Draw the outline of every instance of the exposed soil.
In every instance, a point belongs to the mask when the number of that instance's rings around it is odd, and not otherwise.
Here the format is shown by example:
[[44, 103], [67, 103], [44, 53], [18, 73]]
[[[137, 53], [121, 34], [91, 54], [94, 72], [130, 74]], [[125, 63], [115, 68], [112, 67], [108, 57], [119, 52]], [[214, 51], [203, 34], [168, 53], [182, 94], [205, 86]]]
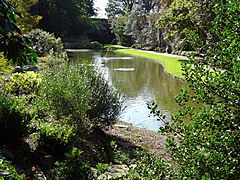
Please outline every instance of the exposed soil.
[[148, 130], [134, 127], [130, 124], [128, 124], [124, 122], [118, 122], [118, 123], [109, 128], [109, 129], [105, 130], [106, 134], [107, 134], [112, 137], [112, 139], [116, 141], [120, 148], [127, 149], [133, 149], [134, 147], [138, 147], [145, 150], [158, 156], [162, 156], [163, 158], [167, 158], [167, 154], [163, 147], [164, 147], [165, 140], [166, 138], [158, 133], [159, 132], [155, 132]]

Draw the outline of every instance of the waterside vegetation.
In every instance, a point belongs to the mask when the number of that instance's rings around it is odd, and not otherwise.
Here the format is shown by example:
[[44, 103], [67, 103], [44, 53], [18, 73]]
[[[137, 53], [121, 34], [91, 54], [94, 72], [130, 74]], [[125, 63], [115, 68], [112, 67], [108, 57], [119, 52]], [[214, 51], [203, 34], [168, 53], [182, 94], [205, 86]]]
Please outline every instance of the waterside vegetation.
[[[87, 63], [78, 63], [71, 61], [64, 50], [61, 38], [55, 38], [56, 35], [68, 40], [68, 34], [72, 34], [84, 43], [84, 38], [89, 28], [93, 25], [90, 17], [95, 14], [92, 0], [75, 1], [71, 0], [57, 1], [53, 0], [43, 1], [28, 0], [27, 6], [25, 0], [18, 0], [19, 12], [26, 16], [20, 22], [21, 16], [10, 3], [16, 5], [14, 0], [9, 1], [0, 0], [0, 180], [9, 179], [13, 180], [36, 179], [61, 179], [65, 180], [86, 179], [121, 179], [125, 180], [142, 179], [200, 179], [204, 180], [219, 179], [240, 179], [240, 125], [239, 121], [240, 117], [240, 24], [240, 2], [236, 0], [191, 1], [181, 0], [152, 1], [138, 0], [109, 0], [107, 10], [111, 27], [116, 37], [117, 43], [143, 49], [177, 53], [183, 50], [192, 51], [187, 60], [176, 57], [164, 56], [157, 54], [116, 46], [109, 46], [115, 51], [161, 61], [168, 72], [185, 79], [189, 86], [191, 92], [185, 89], [175, 98], [180, 108], [179, 112], [172, 116], [172, 121], [166, 122], [166, 115], [158, 110], [158, 106], [154, 101], [148, 104], [151, 114], [166, 124], [160, 130], [160, 134], [156, 135], [132, 128], [127, 124], [115, 124], [122, 107], [121, 95], [113, 88], [93, 66]], [[145, 139], [162, 139], [152, 146], [145, 143]], [[28, 20], [33, 18], [34, 25], [45, 30], [32, 30], [33, 26]]]

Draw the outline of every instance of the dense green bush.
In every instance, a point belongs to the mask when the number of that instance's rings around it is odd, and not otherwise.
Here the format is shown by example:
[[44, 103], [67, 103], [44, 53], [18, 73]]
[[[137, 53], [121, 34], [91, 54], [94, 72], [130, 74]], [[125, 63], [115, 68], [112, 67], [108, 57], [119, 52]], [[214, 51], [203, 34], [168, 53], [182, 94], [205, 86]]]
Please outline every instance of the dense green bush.
[[12, 67], [9, 65], [7, 61], [4, 57], [2, 53], [0, 53], [0, 77], [2, 75], [6, 75], [10, 73], [12, 71]]
[[40, 98], [39, 101], [43, 104], [42, 108], [44, 109], [39, 108], [40, 113], [54, 116], [58, 119], [64, 118], [71, 117], [72, 124], [82, 127], [87, 124], [83, 122], [87, 119], [86, 116], [86, 112], [89, 108], [89, 104], [90, 94], [89, 87], [87, 81], [87, 74], [90, 70], [87, 66], [79, 65], [75, 66], [66, 64], [62, 64], [61, 66], [56, 66], [49, 68], [42, 72], [43, 79], [39, 90], [39, 94]]
[[48, 32], [38, 29], [34, 29], [28, 33], [27, 36], [29, 39], [32, 45], [34, 50], [35, 50], [39, 57], [40, 56], [44, 56], [50, 52], [51, 51], [53, 51], [55, 53], [59, 53], [63, 51], [63, 46], [62, 42], [60, 38], [56, 38], [53, 34], [51, 34]]
[[10, 162], [7, 160], [6, 159], [1, 153], [0, 151], [0, 180], [8, 179], [11, 180], [24, 180], [27, 178], [22, 174], [17, 173], [16, 168], [13, 166], [12, 166], [11, 162]]
[[0, 93], [0, 139], [4, 140], [4, 142], [8, 141], [9, 144], [11, 139], [11, 141], [19, 140], [24, 137], [28, 135], [30, 132], [29, 124], [30, 126], [31, 121], [36, 114], [34, 110], [31, 105], [35, 95], [35, 92], [37, 89], [41, 80], [40, 76], [36, 73], [32, 72], [28, 72], [24, 73], [13, 73], [9, 78], [5, 78], [1, 83], [2, 87]]
[[12, 74], [12, 75], [7, 83], [5, 83], [5, 89], [8, 93], [17, 95], [26, 94], [33, 94], [38, 87], [41, 81], [40, 75], [31, 71], [28, 71], [24, 73], [16, 73]]
[[102, 127], [111, 125], [115, 123], [120, 112], [122, 107], [122, 103], [120, 100], [120, 94], [115, 91], [111, 86], [105, 79], [101, 73], [94, 72], [91, 74], [89, 74], [89, 85], [91, 94], [90, 103], [89, 101], [90, 107], [91, 108], [87, 111], [87, 115], [90, 119], [94, 126], [97, 126]]
[[76, 148], [73, 148], [71, 151], [66, 154], [66, 157], [64, 161], [58, 162], [56, 163], [54, 168], [51, 170], [50, 174], [50, 178], [54, 180], [73, 180], [80, 179], [84, 180], [93, 179], [93, 173], [88, 163], [84, 162], [82, 158], [81, 159], [81, 154], [82, 152]]
[[15, 142], [19, 140], [30, 133], [29, 132], [28, 126], [32, 118], [32, 113], [28, 108], [30, 97], [22, 96], [19, 97], [15, 96], [9, 96], [2, 94], [0, 94], [0, 142], [14, 143]]
[[136, 151], [137, 161], [137, 166], [131, 166], [129, 172], [125, 175], [120, 178], [116, 178], [116, 179], [129, 180], [140, 180], [138, 179], [145, 180], [161, 180], [180, 179], [174, 175], [171, 169], [171, 165], [168, 161], [164, 160], [160, 157], [147, 153], [149, 152], [141, 151]]
[[[177, 178], [202, 179], [240, 179], [240, 154], [239, 156], [240, 146], [239, 142], [240, 136], [240, 125], [239, 121], [240, 117], [240, 98], [239, 94], [240, 90], [240, 66], [239, 55], [240, 49], [239, 32], [238, 32], [240, 17], [235, 15], [239, 12], [239, 2], [236, 0], [228, 0], [226, 1], [218, 1], [211, 10], [214, 14], [215, 18], [208, 33], [207, 39], [201, 39], [201, 37], [193, 34], [194, 45], [199, 51], [203, 53], [204, 61], [193, 54], [189, 57], [189, 61], [185, 62], [183, 67], [185, 74], [185, 78], [192, 90], [192, 93], [182, 92], [176, 100], [179, 104], [181, 108], [180, 112], [167, 124], [163, 130], [164, 135], [168, 136], [166, 146], [170, 155], [171, 164], [175, 165], [172, 169]], [[161, 119], [165, 118], [158, 111], [156, 105], [152, 105], [152, 112]], [[195, 105], [197, 103], [201, 105], [195, 106], [189, 106], [189, 104]], [[189, 123], [184, 123], [187, 119]]]
[[106, 81], [103, 76], [99, 74], [88, 64], [77, 64], [69, 62], [68, 64], [62, 64], [58, 66], [52, 66], [47, 68], [42, 73], [42, 77], [43, 79], [38, 92], [39, 97], [36, 102], [36, 109], [38, 110], [38, 114], [43, 117], [52, 117], [47, 119], [56, 120], [67, 119], [70, 126], [79, 131], [85, 130], [89, 127], [94, 126], [102, 127], [110, 125], [114, 123], [121, 109], [121, 103], [119, 99], [119, 95]]

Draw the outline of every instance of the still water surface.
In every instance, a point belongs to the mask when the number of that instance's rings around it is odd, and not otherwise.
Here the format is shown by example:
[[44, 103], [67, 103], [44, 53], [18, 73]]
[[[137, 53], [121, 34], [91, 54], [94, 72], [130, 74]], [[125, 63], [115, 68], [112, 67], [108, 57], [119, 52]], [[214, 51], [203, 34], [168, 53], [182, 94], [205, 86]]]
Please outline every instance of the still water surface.
[[73, 52], [72, 59], [77, 60], [86, 59], [99, 67], [104, 72], [105, 76], [115, 88], [116, 88], [120, 91], [124, 98], [124, 107], [119, 119], [132, 124], [137, 127], [146, 128], [154, 131], [158, 131], [160, 127], [164, 125], [162, 121], [157, 121], [157, 118], [150, 116], [150, 111], [147, 107], [147, 103], [153, 100], [157, 102], [162, 113], [166, 115], [169, 121], [171, 117], [179, 109], [178, 105], [175, 103], [174, 98], [186, 84], [181, 80], [172, 76], [165, 72], [162, 65], [158, 62], [152, 60], [130, 56], [126, 56], [125, 54], [108, 52], [84, 51]]

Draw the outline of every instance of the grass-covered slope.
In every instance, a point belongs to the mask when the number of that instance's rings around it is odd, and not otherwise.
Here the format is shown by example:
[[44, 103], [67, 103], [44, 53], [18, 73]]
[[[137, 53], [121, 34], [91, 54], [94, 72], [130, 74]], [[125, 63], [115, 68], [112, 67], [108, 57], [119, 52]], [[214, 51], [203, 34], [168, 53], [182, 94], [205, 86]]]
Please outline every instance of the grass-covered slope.
[[181, 60], [187, 59], [181, 56], [171, 55], [170, 55], [162, 53], [158, 53], [150, 51], [146, 51], [129, 48], [117, 45], [106, 45], [105, 48], [108, 49], [114, 50], [114, 51], [131, 55], [145, 58], [159, 61], [162, 63], [165, 69], [165, 71], [175, 76], [181, 77], [181, 78], [183, 77], [181, 67]]

